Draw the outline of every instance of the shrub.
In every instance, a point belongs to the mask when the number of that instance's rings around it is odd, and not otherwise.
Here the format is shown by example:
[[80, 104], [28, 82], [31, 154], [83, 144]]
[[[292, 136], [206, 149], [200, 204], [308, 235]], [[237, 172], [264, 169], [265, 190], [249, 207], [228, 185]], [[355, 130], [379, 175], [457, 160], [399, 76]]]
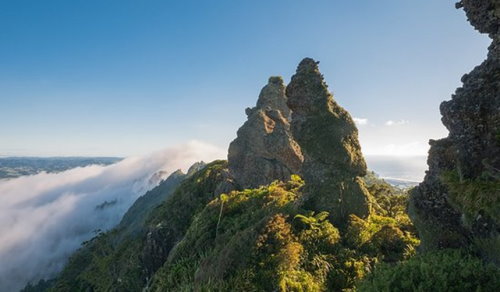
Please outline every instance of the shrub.
[[343, 239], [348, 247], [361, 251], [369, 255], [376, 257], [383, 261], [389, 262], [400, 261], [406, 259], [415, 254], [416, 247], [419, 245], [419, 241], [413, 233], [405, 230], [404, 226], [393, 218], [373, 215], [365, 220], [351, 214], [346, 233]]
[[498, 224], [500, 224], [500, 182], [494, 178], [486, 171], [479, 177], [472, 179], [461, 179], [457, 171], [449, 171], [442, 175], [441, 180], [448, 186], [450, 202], [464, 212], [468, 218], [475, 218], [483, 213], [493, 219]]
[[436, 252], [428, 253], [414, 257], [407, 261], [396, 265], [384, 264], [377, 266], [374, 272], [366, 277], [358, 286], [358, 291], [497, 291], [500, 286], [500, 270], [492, 265], [486, 265], [479, 259], [465, 253], [459, 250], [443, 250]]

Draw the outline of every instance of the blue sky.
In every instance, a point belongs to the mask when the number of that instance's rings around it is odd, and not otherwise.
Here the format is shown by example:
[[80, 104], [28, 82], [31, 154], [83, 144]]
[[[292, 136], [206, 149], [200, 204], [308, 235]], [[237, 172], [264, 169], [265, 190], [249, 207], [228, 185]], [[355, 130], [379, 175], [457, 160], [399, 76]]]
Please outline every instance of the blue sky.
[[475, 32], [466, 21], [463, 11], [454, 9], [454, 1], [438, 0], [403, 1], [399, 0], [361, 1], [328, 0], [176, 1], [89, 1], [12, 1], [0, 0], [0, 155], [136, 155], [195, 139], [226, 148], [245, 119], [244, 109], [255, 104], [259, 91], [270, 75], [282, 75], [287, 82], [302, 58], [308, 56], [321, 61], [320, 67], [337, 101], [358, 119], [363, 152], [369, 154], [406, 155], [425, 154], [427, 139], [445, 136], [447, 130], [440, 124], [439, 103], [450, 98], [462, 75], [484, 60], [489, 39]]

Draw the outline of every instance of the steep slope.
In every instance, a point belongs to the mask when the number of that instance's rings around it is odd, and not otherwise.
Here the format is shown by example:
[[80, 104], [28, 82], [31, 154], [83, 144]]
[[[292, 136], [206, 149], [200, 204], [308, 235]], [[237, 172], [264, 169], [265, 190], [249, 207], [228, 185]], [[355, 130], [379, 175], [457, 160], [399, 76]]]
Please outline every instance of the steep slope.
[[369, 194], [360, 178], [366, 174], [366, 164], [361, 152], [357, 129], [349, 113], [336, 103], [328, 89], [319, 70], [317, 61], [307, 58], [300, 62], [296, 72], [286, 90], [288, 98], [288, 104], [292, 111], [292, 133], [302, 150], [304, 161], [302, 172], [307, 185], [306, 192], [306, 205], [313, 210], [330, 212], [331, 217], [335, 223], [344, 224], [351, 213], [363, 218], [370, 214], [370, 203]]
[[203, 168], [206, 164], [203, 162], [199, 162], [194, 164], [189, 168], [187, 173], [185, 174], [180, 170], [173, 172], [165, 181], [161, 182], [159, 186], [148, 192], [144, 195], [137, 199], [134, 203], [124, 215], [120, 223], [117, 227], [120, 231], [120, 237], [123, 238], [128, 236], [132, 236], [144, 231], [146, 220], [152, 210], [163, 202], [167, 197], [171, 195], [180, 184], [184, 180]]
[[240, 188], [253, 188], [268, 184], [275, 180], [288, 180], [291, 174], [299, 174], [303, 158], [299, 147], [292, 137], [289, 124], [290, 110], [286, 103], [285, 86], [281, 77], [270, 77], [267, 85], [262, 89], [255, 107], [245, 109], [248, 119], [238, 131], [236, 139], [230, 144], [228, 154], [229, 169], [232, 176]]
[[[411, 231], [411, 224], [404, 212], [398, 214], [395, 218], [373, 215], [365, 220], [352, 215], [345, 233], [341, 233], [328, 219], [328, 212], [317, 213], [304, 209], [302, 205], [304, 181], [294, 174], [289, 182], [285, 183], [277, 181], [267, 186], [224, 194], [208, 203], [204, 209], [197, 214], [183, 238], [170, 253], [166, 262], [153, 277], [149, 290], [154, 291], [342, 291], [354, 288], [356, 282], [379, 261], [395, 262], [409, 258], [418, 243]], [[403, 204], [398, 204], [398, 208], [404, 208]]]
[[488, 57], [484, 62], [462, 78], [463, 86], [456, 91], [451, 100], [443, 102], [441, 106], [442, 121], [449, 131], [448, 137], [435, 141], [430, 141], [431, 147], [428, 160], [429, 169], [424, 180], [412, 194], [410, 208], [412, 217], [421, 235], [423, 249], [430, 250], [447, 247], [463, 247], [471, 244], [485, 257], [500, 264], [500, 80], [500, 1], [494, 0], [477, 1], [473, 0], [462, 0], [456, 7], [463, 7], [471, 24], [481, 33], [488, 33], [493, 42], [489, 48]]
[[231, 180], [228, 175], [227, 166], [227, 161], [216, 161], [209, 164], [191, 178], [182, 183], [172, 196], [157, 208], [151, 212], [147, 223], [149, 228], [145, 238], [143, 238], [142, 258], [142, 262], [148, 278], [160, 268], [167, 258], [172, 248], [182, 239], [197, 213], [203, 209], [206, 204], [223, 192], [228, 192], [234, 189], [231, 185]]
[[186, 174], [179, 170], [178, 170], [173, 173], [163, 182], [158, 186], [137, 199], [124, 215], [117, 228], [121, 230], [122, 237], [134, 236], [143, 231], [146, 219], [149, 213], [175, 190], [176, 187], [186, 178]]

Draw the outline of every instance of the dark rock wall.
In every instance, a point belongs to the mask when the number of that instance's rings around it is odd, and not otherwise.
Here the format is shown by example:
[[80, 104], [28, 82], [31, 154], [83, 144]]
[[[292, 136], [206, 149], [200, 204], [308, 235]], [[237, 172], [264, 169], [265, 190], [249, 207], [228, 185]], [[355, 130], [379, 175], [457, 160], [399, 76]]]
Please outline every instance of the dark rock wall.
[[[422, 238], [422, 249], [427, 250], [450, 247], [462, 247], [473, 243], [481, 251], [483, 247], [477, 245], [478, 241], [499, 244], [500, 223], [494, 213], [500, 214], [500, 49], [499, 45], [500, 11], [500, 0], [463, 0], [457, 4], [457, 8], [463, 8], [470, 22], [479, 32], [488, 34], [493, 41], [489, 48], [488, 57], [484, 62], [462, 78], [463, 86], [457, 89], [451, 100], [443, 102], [440, 107], [443, 123], [449, 131], [448, 137], [430, 143], [431, 147], [428, 160], [429, 169], [423, 182], [411, 194], [410, 213]], [[450, 176], [456, 177], [455, 180], [445, 179]]]

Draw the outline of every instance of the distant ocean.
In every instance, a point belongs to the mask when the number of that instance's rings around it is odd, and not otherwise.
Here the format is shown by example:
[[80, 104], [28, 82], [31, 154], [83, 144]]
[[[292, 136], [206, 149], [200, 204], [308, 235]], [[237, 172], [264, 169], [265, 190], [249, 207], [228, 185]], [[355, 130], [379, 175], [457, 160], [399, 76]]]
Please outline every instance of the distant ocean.
[[427, 166], [426, 159], [427, 161], [427, 156], [390, 156], [366, 155], [365, 158], [367, 162], [369, 170], [373, 171], [383, 178], [389, 181], [398, 181], [398, 180], [410, 182], [417, 184], [423, 180]]

